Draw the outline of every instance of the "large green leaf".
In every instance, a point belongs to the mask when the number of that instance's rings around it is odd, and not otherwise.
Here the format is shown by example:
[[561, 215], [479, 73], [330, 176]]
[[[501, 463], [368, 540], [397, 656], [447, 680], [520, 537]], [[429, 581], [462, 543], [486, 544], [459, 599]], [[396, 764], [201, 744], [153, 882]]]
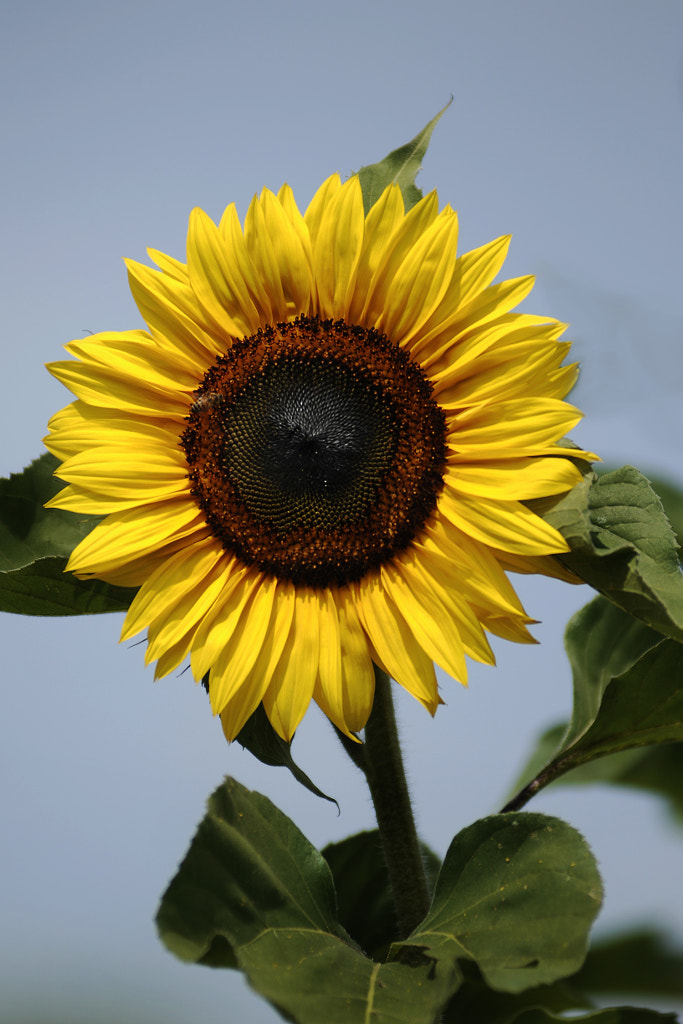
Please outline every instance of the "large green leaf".
[[[331, 870], [337, 895], [339, 920], [345, 929], [361, 947], [366, 954], [376, 960], [384, 960], [391, 944], [397, 938], [397, 922], [379, 830], [373, 830], [360, 833], [326, 847], [321, 851]], [[440, 859], [424, 844], [420, 844], [430, 890], [432, 890], [440, 867]]]
[[[566, 644], [574, 675], [574, 709], [571, 723], [552, 756], [548, 756], [549, 743], [558, 739], [558, 728], [545, 738], [527, 769], [534, 777], [507, 806], [506, 810], [517, 809], [542, 788], [561, 776], [596, 759], [652, 744], [670, 744], [683, 740], [683, 645], [662, 636], [598, 597], [574, 616], [567, 629]], [[538, 765], [539, 753], [549, 758], [543, 767]]]
[[529, 503], [552, 525], [556, 527], [570, 544], [571, 551], [560, 559], [576, 574], [623, 609], [665, 635], [683, 642], [683, 577], [678, 560], [676, 538], [659, 499], [646, 478], [634, 468], [627, 466], [599, 477], [587, 477], [562, 499]]
[[423, 196], [422, 190], [415, 185], [415, 178], [420, 169], [436, 124], [450, 104], [451, 100], [410, 142], [394, 150], [378, 163], [364, 166], [357, 172], [360, 180], [363, 196], [365, 215], [390, 184], [396, 183], [400, 186], [406, 210], [411, 209]]
[[63, 571], [71, 551], [100, 521], [100, 517], [78, 514], [61, 510], [44, 508], [44, 504], [63, 487], [53, 474], [59, 463], [52, 455], [47, 453], [34, 461], [22, 472], [0, 480], [0, 611], [40, 615], [65, 615], [126, 610], [136, 592], [133, 588], [115, 587], [97, 580], [78, 580]]
[[443, 966], [463, 959], [475, 961], [486, 983], [495, 990], [516, 993], [574, 974], [586, 957], [589, 929], [601, 905], [601, 884], [595, 861], [582, 836], [563, 821], [537, 814], [496, 815], [476, 822], [456, 836], [447, 853], [436, 884], [432, 905], [425, 921], [403, 942], [393, 946], [393, 955], [414, 953]]
[[457, 986], [461, 977], [453, 964], [435, 974], [431, 965], [378, 964], [363, 955], [338, 921], [332, 877], [326, 862], [285, 815], [263, 796], [249, 791], [230, 778], [209, 799], [208, 811], [177, 874], [163, 898], [157, 919], [161, 939], [180, 959], [217, 966], [240, 967], [254, 987], [290, 1019], [306, 1024], [373, 1024], [432, 1024], [439, 1010]]

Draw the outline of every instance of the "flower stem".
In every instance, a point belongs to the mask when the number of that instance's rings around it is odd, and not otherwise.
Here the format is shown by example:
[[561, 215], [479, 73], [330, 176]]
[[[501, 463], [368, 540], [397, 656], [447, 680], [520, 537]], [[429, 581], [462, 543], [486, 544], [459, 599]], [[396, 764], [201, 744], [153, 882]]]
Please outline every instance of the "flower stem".
[[375, 668], [376, 685], [373, 708], [365, 729], [364, 757], [361, 766], [366, 776], [374, 805], [396, 911], [400, 938], [405, 938], [425, 917], [429, 907], [430, 897], [404, 769], [391, 691], [392, 682], [382, 670]]

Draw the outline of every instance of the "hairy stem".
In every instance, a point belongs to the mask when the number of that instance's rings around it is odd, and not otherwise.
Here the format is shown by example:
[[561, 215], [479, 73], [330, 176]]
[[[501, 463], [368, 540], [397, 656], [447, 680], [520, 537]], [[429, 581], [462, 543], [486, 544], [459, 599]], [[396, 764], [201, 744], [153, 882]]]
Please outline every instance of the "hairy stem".
[[373, 708], [366, 726], [361, 767], [366, 776], [374, 805], [396, 911], [400, 938], [405, 938], [426, 916], [430, 899], [403, 763], [391, 691], [392, 682], [384, 672], [375, 668], [376, 684]]

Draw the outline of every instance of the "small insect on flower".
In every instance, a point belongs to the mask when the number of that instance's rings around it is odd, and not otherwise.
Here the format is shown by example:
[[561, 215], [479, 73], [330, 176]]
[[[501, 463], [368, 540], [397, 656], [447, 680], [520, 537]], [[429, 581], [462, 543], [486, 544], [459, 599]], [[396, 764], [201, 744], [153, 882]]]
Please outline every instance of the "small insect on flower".
[[195, 413], [200, 413], [206, 410], [218, 408], [224, 401], [224, 396], [218, 392], [210, 391], [199, 395], [190, 408], [190, 414]]

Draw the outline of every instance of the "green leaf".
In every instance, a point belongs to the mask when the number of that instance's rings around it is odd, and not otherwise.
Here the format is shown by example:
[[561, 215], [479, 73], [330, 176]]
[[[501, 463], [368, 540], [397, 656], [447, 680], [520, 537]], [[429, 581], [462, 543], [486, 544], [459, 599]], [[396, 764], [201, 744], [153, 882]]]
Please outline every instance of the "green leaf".
[[425, 126], [412, 141], [390, 152], [384, 159], [377, 163], [361, 167], [357, 173], [359, 177], [363, 195], [365, 215], [390, 184], [397, 183], [401, 189], [406, 211], [412, 208], [423, 196], [422, 190], [415, 185], [415, 179], [420, 169], [435, 126], [453, 99]]
[[[566, 644], [574, 675], [574, 708], [572, 720], [557, 750], [547, 763], [507, 806], [505, 810], [516, 810], [538, 791], [562, 775], [596, 759], [652, 744], [667, 744], [683, 740], [683, 646], [658, 634], [598, 597], [574, 616], [567, 629]], [[557, 738], [557, 730], [550, 739]]]
[[70, 574], [63, 574], [70, 552], [100, 521], [100, 517], [77, 514], [61, 510], [44, 508], [44, 504], [64, 486], [53, 474], [60, 462], [47, 453], [34, 461], [22, 472], [0, 480], [0, 611], [39, 615], [59, 615], [93, 613], [126, 610], [136, 592], [133, 588], [115, 587], [98, 580], [78, 580]]
[[0, 611], [29, 615], [59, 615], [92, 614], [127, 610], [136, 592], [134, 589], [114, 586], [99, 580], [79, 580], [70, 573], [64, 573], [67, 559], [46, 557], [16, 570], [0, 573]]
[[[321, 851], [331, 870], [337, 895], [339, 920], [346, 931], [356, 941], [366, 954], [376, 960], [384, 960], [391, 944], [396, 938], [396, 916], [379, 831], [373, 830], [360, 833], [326, 847]], [[420, 844], [429, 885], [432, 890], [440, 867], [440, 859], [424, 844]]]
[[599, 994], [611, 994], [665, 997], [683, 996], [683, 949], [673, 947], [669, 940], [660, 932], [649, 930], [614, 936], [594, 945], [584, 965], [572, 981], [587, 991]]
[[403, 942], [392, 947], [394, 957], [406, 953], [439, 962], [439, 969], [463, 959], [474, 961], [490, 988], [514, 994], [573, 974], [585, 960], [589, 929], [601, 905], [602, 889], [596, 864], [582, 836], [563, 821], [537, 814], [496, 815], [476, 822], [453, 839], [437, 881], [432, 905], [425, 921]]
[[683, 546], [683, 491], [669, 480], [654, 475], [649, 477], [651, 485], [661, 500], [668, 519], [675, 534], [679, 549]]
[[291, 754], [291, 745], [277, 734], [269, 720], [262, 703], [245, 724], [235, 740], [247, 749], [260, 761], [268, 765], [286, 767], [298, 782], [315, 795], [334, 804], [339, 808], [337, 801], [320, 790], [294, 761]]
[[637, 662], [641, 656], [661, 642], [663, 635], [599, 596], [578, 611], [569, 621], [565, 635], [565, 648], [572, 668], [574, 697], [572, 719], [564, 743], [565, 747], [584, 733], [595, 722], [606, 689], [613, 679], [620, 675]]
[[683, 739], [683, 646], [671, 640], [665, 640], [646, 653], [626, 672], [612, 680], [606, 689], [597, 717], [589, 729], [580, 736], [562, 756], [578, 763], [621, 750], [656, 743], [665, 743]]
[[363, 955], [338, 921], [332, 877], [324, 858], [311, 846], [295, 825], [264, 796], [249, 791], [230, 778], [210, 797], [208, 809], [187, 854], [163, 898], [157, 919], [160, 936], [167, 948], [182, 960], [215, 966], [240, 967], [252, 985], [290, 1019], [305, 1024], [432, 1024], [439, 1010], [459, 984], [460, 974], [454, 964], [435, 974], [431, 965], [378, 964]]
[[[683, 824], [683, 743], [679, 742], [626, 750], [579, 765], [553, 781], [553, 785], [570, 785], [609, 784], [625, 787], [646, 790], [667, 800], [672, 814], [679, 824]], [[546, 731], [540, 738], [536, 749], [512, 791], [516, 793], [530, 778], [535, 778], [553, 758], [567, 730], [567, 723], [562, 723]]]
[[683, 642], [683, 577], [678, 560], [676, 539], [659, 499], [646, 478], [632, 467], [627, 466], [601, 476], [585, 479], [560, 500], [529, 503], [552, 525], [560, 531], [570, 545], [572, 552], [558, 557], [577, 575], [626, 611], [665, 635]]

